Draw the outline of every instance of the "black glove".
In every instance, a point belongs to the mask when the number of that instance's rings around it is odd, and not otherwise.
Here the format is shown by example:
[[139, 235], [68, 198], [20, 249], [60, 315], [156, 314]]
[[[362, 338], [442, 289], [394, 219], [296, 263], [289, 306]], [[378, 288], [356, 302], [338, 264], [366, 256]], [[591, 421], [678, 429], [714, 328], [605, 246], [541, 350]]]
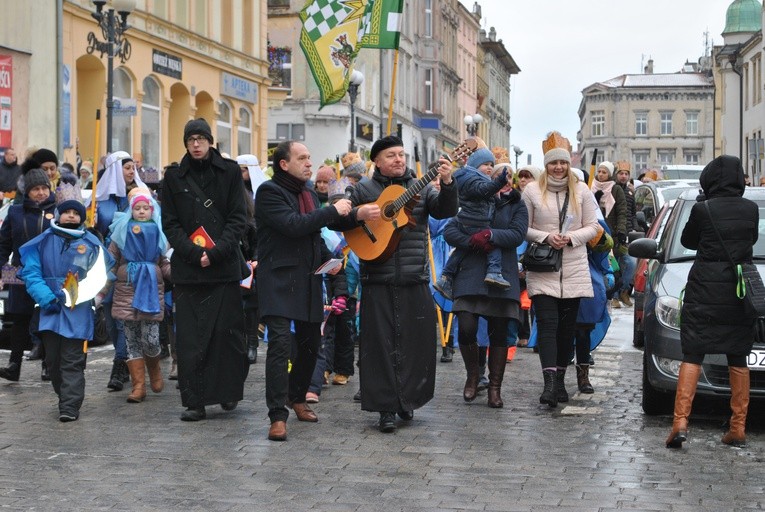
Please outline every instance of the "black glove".
[[594, 195], [598, 204], [600, 203], [600, 199], [601, 199], [603, 195], [603, 191], [599, 190], [595, 192]]
[[627, 234], [623, 232], [617, 232], [617, 241], [622, 245], [626, 245], [627, 241]]

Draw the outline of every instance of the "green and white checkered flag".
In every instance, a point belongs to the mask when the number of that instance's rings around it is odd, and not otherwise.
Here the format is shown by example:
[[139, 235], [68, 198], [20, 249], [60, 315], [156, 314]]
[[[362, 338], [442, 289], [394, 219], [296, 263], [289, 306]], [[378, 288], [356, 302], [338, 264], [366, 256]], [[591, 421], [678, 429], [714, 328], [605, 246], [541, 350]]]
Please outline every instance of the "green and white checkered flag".
[[305, 13], [307, 17], [304, 22], [304, 27], [310, 39], [315, 42], [345, 20], [352, 10], [339, 1], [325, 0], [316, 0], [306, 8]]
[[389, 49], [397, 49], [399, 45], [400, 31], [403, 7], [403, 0], [368, 0], [365, 15], [362, 22], [364, 30], [364, 34], [360, 41], [360, 46], [368, 48]]

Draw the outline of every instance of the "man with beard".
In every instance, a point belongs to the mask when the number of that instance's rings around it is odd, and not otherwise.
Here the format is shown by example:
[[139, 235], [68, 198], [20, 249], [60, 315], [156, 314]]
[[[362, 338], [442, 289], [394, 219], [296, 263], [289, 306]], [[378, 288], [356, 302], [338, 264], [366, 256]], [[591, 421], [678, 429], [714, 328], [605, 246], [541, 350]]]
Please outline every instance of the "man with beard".
[[226, 159], [212, 146], [213, 138], [208, 123], [202, 118], [188, 121], [184, 129], [184, 141], [187, 151], [178, 167], [167, 169], [162, 190], [162, 221], [165, 234], [174, 251], [171, 260], [171, 270], [174, 287], [173, 294], [176, 307], [176, 346], [178, 358], [178, 379], [183, 405], [188, 408], [181, 416], [182, 421], [199, 421], [206, 417], [205, 406], [219, 403], [225, 411], [234, 410], [243, 396], [243, 386], [249, 370], [244, 339], [244, 320], [239, 282], [244, 277], [239, 245], [247, 222], [243, 180], [237, 162]]
[[[413, 419], [413, 410], [423, 406], [433, 397], [435, 382], [436, 352], [436, 319], [434, 305], [428, 284], [430, 279], [427, 257], [427, 237], [428, 215], [438, 219], [454, 216], [458, 209], [457, 188], [452, 179], [452, 164], [442, 157], [439, 161], [438, 173], [441, 184], [440, 192], [428, 184], [421, 192], [411, 215], [416, 224], [403, 227], [399, 243], [390, 258], [379, 262], [362, 261], [360, 271], [363, 293], [360, 315], [360, 352], [359, 361], [362, 409], [380, 413], [379, 431], [387, 433], [396, 431], [395, 415], [406, 421]], [[398, 185], [408, 189], [417, 182], [414, 172], [407, 168], [403, 142], [397, 136], [386, 136], [374, 143], [369, 156], [376, 166], [372, 178], [361, 182], [353, 189], [351, 200], [356, 207], [349, 217], [332, 227], [346, 231], [360, 225], [358, 221], [377, 221], [381, 214], [379, 206], [373, 203], [389, 185]]]

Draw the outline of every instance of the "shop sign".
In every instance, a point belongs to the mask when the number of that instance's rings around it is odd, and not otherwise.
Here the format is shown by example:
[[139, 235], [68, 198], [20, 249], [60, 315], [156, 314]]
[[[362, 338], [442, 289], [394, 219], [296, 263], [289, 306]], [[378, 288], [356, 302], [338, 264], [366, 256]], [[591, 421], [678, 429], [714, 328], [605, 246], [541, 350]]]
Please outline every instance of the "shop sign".
[[221, 94], [227, 96], [239, 99], [253, 104], [257, 104], [258, 90], [258, 85], [254, 82], [222, 71], [221, 78]]
[[9, 55], [0, 55], [0, 147], [11, 147], [12, 143], [12, 70], [13, 58]]
[[155, 49], [154, 48], [152, 58], [152, 68], [154, 72], [178, 79], [182, 79], [182, 58], [168, 54]]

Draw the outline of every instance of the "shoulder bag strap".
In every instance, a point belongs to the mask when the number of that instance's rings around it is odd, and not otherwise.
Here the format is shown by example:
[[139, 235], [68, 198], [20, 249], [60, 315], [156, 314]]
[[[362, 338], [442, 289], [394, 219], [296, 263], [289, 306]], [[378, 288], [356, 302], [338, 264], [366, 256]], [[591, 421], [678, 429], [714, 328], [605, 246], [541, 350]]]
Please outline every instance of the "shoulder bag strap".
[[566, 194], [562, 208], [559, 212], [559, 231], [562, 231], [562, 229], [564, 222], [566, 214], [569, 201], [569, 193], [567, 190]]
[[736, 292], [739, 299], [743, 299], [746, 294], [746, 289], [743, 277], [742, 264], [736, 264], [733, 259], [731, 254], [728, 250], [727, 246], [723, 240], [719, 231], [715, 223], [708, 204], [708, 200], [704, 201], [705, 208], [709, 216], [710, 223], [731, 264], [734, 271], [736, 272], [737, 288]]
[[193, 178], [187, 176], [185, 179], [191, 190], [202, 203], [205, 208], [210, 212], [217, 221], [224, 225], [225, 221], [222, 215], [214, 205], [213, 201], [209, 199]]

